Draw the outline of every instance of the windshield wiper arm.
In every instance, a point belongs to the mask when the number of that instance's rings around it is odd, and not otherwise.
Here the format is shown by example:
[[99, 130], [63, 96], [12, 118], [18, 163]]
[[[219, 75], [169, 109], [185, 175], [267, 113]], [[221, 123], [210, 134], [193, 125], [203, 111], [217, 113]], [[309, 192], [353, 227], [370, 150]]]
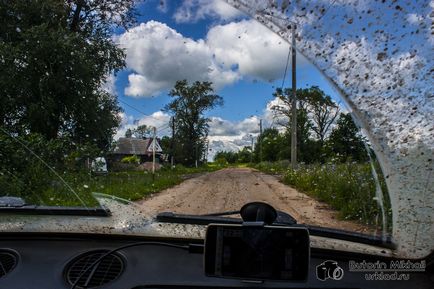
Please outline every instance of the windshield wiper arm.
[[241, 224], [242, 220], [238, 218], [234, 218], [224, 217], [217, 215], [213, 214], [207, 215], [198, 215], [180, 214], [176, 214], [172, 212], [162, 212], [157, 215], [156, 218], [157, 221], [165, 223], [173, 223], [188, 224], [203, 225], [207, 225], [211, 223], [218, 223], [237, 224]]
[[13, 197], [5, 196], [0, 198], [0, 214], [20, 214], [43, 215], [66, 215], [89, 216], [96, 216], [107, 217], [112, 215], [109, 209], [101, 207], [95, 207], [91, 208], [79, 207], [52, 206], [43, 206], [30, 204], [26, 204], [24, 200], [18, 197]]
[[[278, 211], [278, 217], [273, 225], [286, 225], [306, 227], [311, 235], [354, 242], [379, 246], [387, 248], [394, 248], [395, 246], [388, 237], [386, 242], [380, 237], [345, 231], [337, 229], [327, 228], [303, 224], [299, 224], [288, 222], [286, 222], [279, 218], [281, 214], [288, 215], [286, 213]], [[183, 224], [206, 225], [213, 223], [236, 224], [242, 224], [243, 220], [239, 218], [222, 217], [229, 215], [234, 215], [236, 211], [227, 211], [229, 212], [214, 213], [210, 214], [198, 215], [178, 214], [171, 212], [164, 212], [160, 213], [156, 216], [156, 220], [163, 223], [178, 223]]]
[[216, 216], [222, 216], [239, 215], [240, 213], [240, 211], [238, 210], [234, 211], [228, 211], [215, 213], [211, 213], [207, 214], [199, 215], [198, 216], [206, 217], [211, 216], [209, 217]]
[[[236, 224], [240, 224], [244, 221], [240, 218], [225, 217], [232, 215], [239, 215], [241, 211], [229, 211], [214, 213], [200, 215], [182, 214], [178, 214], [171, 212], [164, 212], [160, 213], [156, 216], [156, 220], [160, 222], [165, 222], [169, 223], [172, 222], [186, 224], [206, 225], [217, 222], [219, 223]], [[277, 218], [274, 224], [288, 225], [292, 225], [296, 224], [296, 220], [286, 213], [277, 210]]]

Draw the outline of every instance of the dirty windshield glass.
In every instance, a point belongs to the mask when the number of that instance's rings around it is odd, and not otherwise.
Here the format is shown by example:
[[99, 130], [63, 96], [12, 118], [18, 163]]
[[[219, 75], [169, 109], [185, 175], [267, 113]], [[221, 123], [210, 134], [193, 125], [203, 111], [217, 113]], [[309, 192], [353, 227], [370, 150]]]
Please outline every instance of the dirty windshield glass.
[[18, 1], [0, 2], [0, 209], [30, 206], [93, 209], [101, 206], [92, 193], [101, 193], [134, 202], [148, 219], [162, 212], [199, 215], [231, 211], [226, 217], [239, 218], [236, 212], [247, 202], [262, 201], [291, 216], [300, 224], [336, 229], [379, 237], [410, 240], [421, 231], [431, 230], [433, 175], [433, 65], [432, 3], [421, 1], [239, 1], [232, 0], [156, 1], [113, 0], [101, 1]]

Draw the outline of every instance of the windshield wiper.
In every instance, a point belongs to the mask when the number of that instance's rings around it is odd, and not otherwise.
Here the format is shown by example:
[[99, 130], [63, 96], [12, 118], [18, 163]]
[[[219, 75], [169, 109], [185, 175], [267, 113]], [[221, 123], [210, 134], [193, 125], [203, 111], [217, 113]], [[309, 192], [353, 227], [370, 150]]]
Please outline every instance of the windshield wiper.
[[[273, 225], [280, 225], [301, 226], [306, 227], [311, 235], [316, 236], [342, 240], [366, 244], [379, 246], [387, 248], [395, 248], [395, 246], [392, 242], [389, 236], [385, 241], [380, 237], [363, 234], [336, 229], [326, 228], [303, 224], [296, 224], [296, 222], [292, 222], [289, 218], [293, 219], [290, 215], [284, 212], [277, 211], [277, 218]], [[156, 221], [164, 223], [175, 223], [201, 225], [208, 225], [212, 223], [235, 224], [242, 224], [243, 220], [239, 218], [226, 217], [226, 216], [239, 214], [239, 211], [229, 211], [227, 212], [215, 213], [200, 215], [178, 214], [171, 212], [165, 212], [159, 213], [156, 217]]]
[[[226, 212], [213, 213], [198, 215], [182, 214], [178, 214], [171, 212], [164, 212], [160, 213], [156, 216], [156, 220], [160, 222], [190, 224], [203, 225], [207, 225], [213, 223], [238, 224], [242, 224], [243, 220], [241, 218], [227, 217], [234, 215], [239, 215], [241, 211], [224, 211]], [[273, 225], [292, 225], [296, 224], [296, 220], [293, 217], [286, 213], [281, 211], [277, 211], [277, 217]]]
[[59, 206], [45, 206], [30, 204], [26, 204], [24, 200], [18, 197], [13, 197], [5, 196], [0, 198], [0, 214], [20, 214], [43, 215], [65, 215], [88, 216], [97, 216], [106, 217], [111, 216], [111, 212], [108, 208], [100, 207], [95, 207], [91, 208], [87, 207], [81, 207], [75, 206], [71, 207]]

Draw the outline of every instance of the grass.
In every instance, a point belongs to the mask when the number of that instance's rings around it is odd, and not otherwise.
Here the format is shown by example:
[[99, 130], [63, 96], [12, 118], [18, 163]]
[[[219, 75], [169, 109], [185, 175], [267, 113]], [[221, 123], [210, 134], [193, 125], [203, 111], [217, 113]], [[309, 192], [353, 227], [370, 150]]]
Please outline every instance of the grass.
[[[298, 169], [294, 170], [290, 169], [288, 163], [281, 163], [261, 163], [254, 166], [256, 168], [264, 172], [271, 174], [278, 174], [282, 176], [283, 183], [287, 184], [315, 198], [328, 204], [334, 209], [338, 211], [338, 218], [348, 220], [356, 220], [361, 223], [368, 225], [374, 225], [381, 224], [381, 212], [376, 200], [376, 183], [372, 175], [370, 163], [353, 163], [300, 165]], [[390, 230], [391, 218], [391, 211], [386, 186], [380, 173], [380, 185], [382, 189], [385, 200], [384, 204], [386, 213], [388, 227]]]
[[53, 177], [52, 184], [48, 190], [41, 192], [25, 196], [25, 200], [29, 203], [42, 204], [52, 206], [78, 206], [82, 205], [77, 196], [89, 207], [98, 205], [97, 201], [92, 197], [92, 193], [95, 192], [111, 195], [131, 201], [139, 200], [149, 195], [174, 186], [182, 182], [187, 176], [217, 170], [222, 167], [213, 164], [209, 164], [196, 168], [187, 168], [182, 166], [178, 166], [174, 169], [164, 168], [156, 173], [154, 178], [150, 172], [144, 171], [111, 172], [106, 175], [95, 176], [91, 176], [87, 173], [67, 173], [62, 176], [68, 186], [58, 178]]

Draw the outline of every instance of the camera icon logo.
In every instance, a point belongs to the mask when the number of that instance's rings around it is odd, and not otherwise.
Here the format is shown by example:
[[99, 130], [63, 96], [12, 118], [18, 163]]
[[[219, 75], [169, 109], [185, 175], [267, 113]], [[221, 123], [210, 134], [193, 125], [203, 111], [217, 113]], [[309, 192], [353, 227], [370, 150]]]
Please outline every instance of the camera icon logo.
[[328, 279], [336, 280], [340, 280], [344, 277], [344, 273], [343, 269], [339, 266], [337, 262], [332, 260], [327, 260], [322, 263], [316, 267], [316, 275], [318, 280], [324, 281]]

